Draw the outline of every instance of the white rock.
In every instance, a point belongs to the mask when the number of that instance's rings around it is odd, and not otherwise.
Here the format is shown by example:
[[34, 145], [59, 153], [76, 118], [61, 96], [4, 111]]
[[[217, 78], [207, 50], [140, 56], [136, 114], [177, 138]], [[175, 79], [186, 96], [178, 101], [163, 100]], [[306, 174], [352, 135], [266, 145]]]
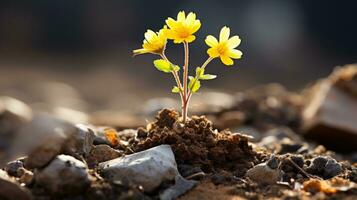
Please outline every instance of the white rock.
[[119, 181], [123, 183], [130, 184], [139, 185], [143, 187], [144, 191], [149, 192], [154, 190], [160, 186], [163, 181], [168, 181], [173, 180], [179, 175], [176, 164], [174, 155], [170, 146], [168, 145], [161, 145], [156, 147], [137, 153], [115, 159], [105, 162], [99, 164], [99, 167], [103, 176], [113, 181]]
[[266, 163], [262, 163], [255, 166], [247, 171], [246, 176], [250, 178], [252, 180], [260, 184], [274, 184], [278, 181], [280, 180], [282, 173], [280, 169], [271, 169]]

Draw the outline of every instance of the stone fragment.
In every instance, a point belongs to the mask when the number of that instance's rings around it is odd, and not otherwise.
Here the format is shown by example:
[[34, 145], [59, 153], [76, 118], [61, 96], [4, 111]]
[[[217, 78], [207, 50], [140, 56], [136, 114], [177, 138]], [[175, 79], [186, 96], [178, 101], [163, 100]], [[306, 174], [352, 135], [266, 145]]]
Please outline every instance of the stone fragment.
[[[140, 152], [105, 162], [99, 164], [99, 168], [103, 177], [104, 177], [114, 182], [120, 182], [126, 185], [137, 185], [142, 187], [145, 192], [152, 192], [160, 186], [162, 182], [171, 181], [177, 180], [177, 176], [180, 176], [178, 172], [176, 163], [174, 155], [169, 145], [162, 145]], [[172, 192], [168, 192], [169, 193], [173, 196]], [[174, 196], [178, 194], [174, 192]]]
[[357, 117], [357, 65], [351, 65], [341, 68], [336, 68], [332, 74], [327, 78], [322, 80], [317, 83], [306, 92], [305, 99], [306, 99], [302, 115], [303, 121], [302, 128], [305, 137], [315, 140], [332, 149], [335, 149], [341, 151], [352, 151], [356, 150], [357, 142], [357, 125], [356, 121]]
[[22, 187], [13, 180], [15, 179], [12, 179], [8, 176], [6, 172], [0, 169], [0, 199], [9, 200], [16, 199], [27, 200], [31, 200], [32, 198], [31, 194], [30, 193], [27, 189]]
[[75, 134], [77, 130], [75, 126], [72, 124], [56, 118], [46, 115], [38, 115], [29, 123], [19, 130], [20, 134], [24, 137], [18, 139], [14, 145], [13, 151], [16, 151], [15, 147], [21, 147], [24, 152], [30, 152], [25, 162], [25, 167], [30, 169], [35, 168], [39, 168], [43, 167], [47, 164], [59, 154], [60, 154], [62, 150], [64, 145], [68, 138]]
[[18, 170], [21, 168], [23, 168], [23, 162], [19, 160], [15, 160], [15, 161], [8, 162], [5, 167], [6, 172], [11, 176], [18, 177], [22, 176], [21, 175], [20, 171]]
[[83, 124], [77, 124], [76, 126], [77, 130], [69, 139], [66, 143], [64, 148], [66, 153], [78, 158], [82, 156], [84, 157], [88, 156], [90, 152], [93, 147], [93, 143], [95, 138], [95, 135], [91, 127], [87, 126]]
[[341, 173], [342, 171], [342, 166], [334, 159], [330, 157], [327, 157], [319, 156], [315, 158], [314, 158], [311, 163], [309, 167], [305, 170], [308, 172], [312, 174], [317, 175], [321, 177], [326, 179], [331, 178]]
[[255, 166], [247, 171], [246, 176], [248, 177], [259, 184], [265, 185], [266, 184], [274, 184], [281, 179], [282, 173], [282, 171], [277, 167], [279, 162], [275, 156], [272, 156], [266, 163], [262, 163]]
[[40, 170], [35, 173], [35, 179], [36, 183], [42, 186], [50, 192], [55, 194], [66, 195], [70, 195], [79, 194], [83, 192], [89, 186], [90, 182], [90, 177], [86, 165], [82, 162], [70, 156], [66, 155], [58, 155], [48, 166], [41, 170]]
[[103, 144], [101, 145], [95, 145], [90, 152], [86, 159], [89, 167], [91, 168], [95, 166], [99, 163], [114, 159], [120, 157], [123, 153], [110, 147], [110, 146]]
[[[23, 102], [13, 98], [5, 96], [0, 96], [0, 152], [4, 153], [0, 153], [0, 166], [5, 164], [9, 161], [12, 160], [13, 156], [10, 151], [13, 144], [17, 138], [17, 132], [21, 127], [32, 119], [33, 115], [31, 108]], [[17, 149], [20, 151], [22, 149]]]

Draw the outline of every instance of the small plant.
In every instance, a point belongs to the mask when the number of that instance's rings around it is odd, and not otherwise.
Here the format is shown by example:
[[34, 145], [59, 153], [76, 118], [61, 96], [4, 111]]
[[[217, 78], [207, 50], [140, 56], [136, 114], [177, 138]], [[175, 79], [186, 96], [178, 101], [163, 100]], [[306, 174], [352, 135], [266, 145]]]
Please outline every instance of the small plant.
[[[180, 94], [182, 106], [182, 119], [184, 123], [187, 119], [188, 107], [191, 96], [201, 88], [201, 81], [215, 79], [217, 75], [207, 74], [206, 75], [205, 70], [208, 64], [215, 58], [219, 57], [223, 64], [230, 66], [234, 64], [232, 59], [240, 59], [243, 53], [235, 48], [242, 42], [238, 36], [230, 37], [230, 28], [225, 26], [220, 30], [219, 41], [213, 35], [208, 35], [205, 40], [206, 43], [209, 47], [207, 53], [209, 57], [201, 66], [196, 68], [195, 75], [191, 76], [188, 75], [189, 65], [189, 43], [193, 42], [196, 38], [194, 34], [200, 29], [201, 25], [200, 20], [196, 19], [196, 13], [191, 12], [186, 16], [184, 10], [178, 13], [176, 20], [170, 17], [165, 21], [166, 23], [162, 29], [157, 32], [151, 30], [147, 30], [141, 49], [133, 50], [134, 55], [149, 53], [159, 55], [161, 59], [154, 60], [154, 66], [159, 70], [166, 73], [172, 73], [177, 85], [172, 88], [172, 92]], [[183, 44], [184, 48], [184, 60], [182, 78], [182, 83], [179, 75], [180, 67], [169, 60], [165, 54], [167, 40], [173, 40], [173, 43], [178, 44]]]

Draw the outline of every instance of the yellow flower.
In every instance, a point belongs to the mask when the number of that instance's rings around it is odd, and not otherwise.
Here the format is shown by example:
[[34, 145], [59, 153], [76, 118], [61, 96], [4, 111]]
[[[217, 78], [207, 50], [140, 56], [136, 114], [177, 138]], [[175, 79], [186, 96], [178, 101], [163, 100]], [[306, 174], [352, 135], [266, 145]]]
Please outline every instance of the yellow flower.
[[167, 28], [165, 25], [164, 28], [160, 30], [160, 31], [156, 33], [153, 31], [149, 29], [148, 29], [146, 33], [144, 34], [145, 38], [142, 45], [143, 49], [139, 49], [133, 50], [133, 54], [136, 55], [148, 53], [156, 54], [160, 54], [164, 52], [166, 46], [167, 38], [164, 33], [165, 30], [167, 30]]
[[224, 26], [221, 30], [220, 32], [219, 41], [213, 36], [212, 35], [208, 35], [205, 40], [206, 44], [210, 47], [212, 47], [207, 50], [208, 55], [213, 58], [215, 58], [220, 57], [221, 61], [226, 65], [233, 65], [234, 63], [232, 59], [237, 59], [241, 58], [242, 54], [241, 50], [234, 49], [240, 44], [241, 40], [238, 36], [234, 36], [230, 38], [229, 39], [230, 34], [230, 30], [228, 27]]
[[169, 18], [165, 21], [169, 28], [166, 32], [168, 39], [170, 39], [174, 40], [174, 43], [180, 43], [185, 42], [189, 43], [195, 40], [195, 36], [193, 34], [198, 31], [201, 26], [201, 24], [200, 20], [196, 20], [196, 14], [192, 12], [190, 12], [186, 17], [184, 11], [180, 11], [177, 16], [177, 20], [170, 18]]

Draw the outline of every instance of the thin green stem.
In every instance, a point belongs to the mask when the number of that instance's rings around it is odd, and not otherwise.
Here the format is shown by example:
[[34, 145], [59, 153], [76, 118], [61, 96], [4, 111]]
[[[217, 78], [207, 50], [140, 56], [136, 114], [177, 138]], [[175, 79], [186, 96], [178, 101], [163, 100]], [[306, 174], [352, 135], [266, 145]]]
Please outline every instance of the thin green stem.
[[[208, 57], [208, 59], [202, 64], [201, 68], [203, 71], [206, 67], [214, 58], [210, 57]], [[189, 90], [188, 97], [186, 99], [187, 103], [186, 101], [186, 104], [189, 104], [189, 102], [193, 93], [190, 91]], [[197, 76], [196, 79], [197, 81]], [[194, 82], [193, 85], [195, 84]]]

